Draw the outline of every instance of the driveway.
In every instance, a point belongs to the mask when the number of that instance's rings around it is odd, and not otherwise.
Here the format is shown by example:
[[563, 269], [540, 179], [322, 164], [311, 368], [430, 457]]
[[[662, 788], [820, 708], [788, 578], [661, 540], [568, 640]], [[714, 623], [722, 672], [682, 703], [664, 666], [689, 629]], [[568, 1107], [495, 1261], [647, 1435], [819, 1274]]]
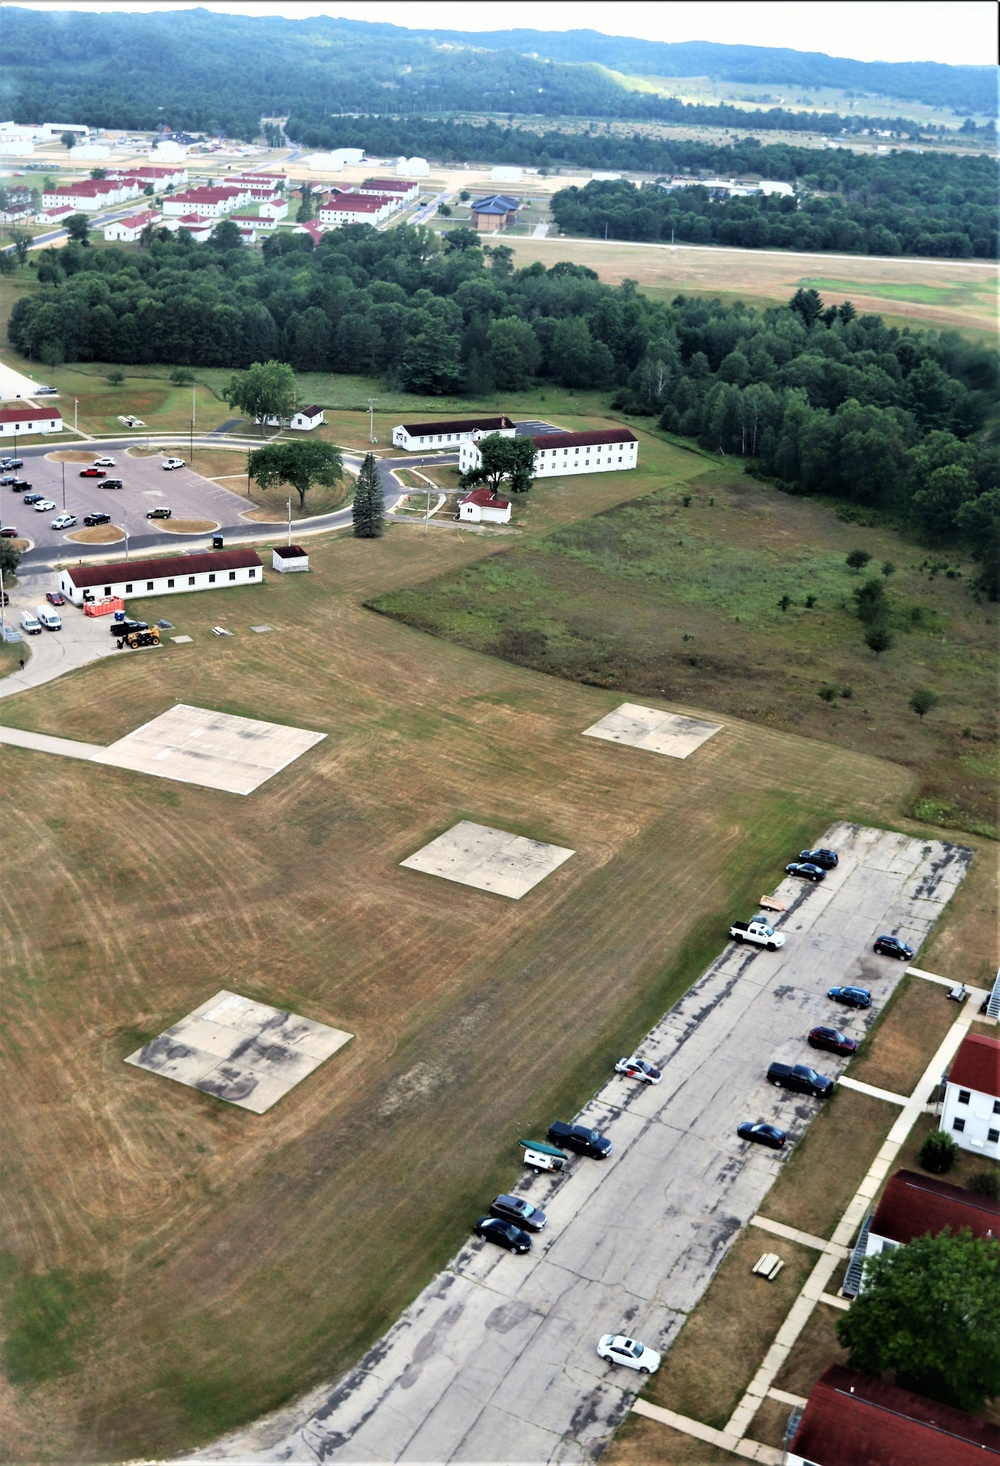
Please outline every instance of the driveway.
[[[551, 1220], [529, 1256], [518, 1259], [471, 1239], [352, 1372], [291, 1408], [186, 1459], [325, 1462], [412, 1461], [542, 1462], [595, 1460], [630, 1407], [640, 1380], [597, 1359], [596, 1340], [605, 1332], [625, 1331], [660, 1349], [667, 1347], [702, 1294], [734, 1236], [760, 1206], [784, 1157], [737, 1140], [736, 1125], [744, 1118], [772, 1120], [799, 1140], [819, 1105], [766, 1084], [765, 1069], [773, 1057], [813, 1062], [820, 1071], [835, 1076], [844, 1061], [809, 1050], [804, 1036], [815, 1023], [827, 1022], [862, 1037], [904, 973], [902, 964], [873, 955], [871, 941], [881, 931], [899, 932], [918, 948], [966, 873], [972, 852], [950, 845], [840, 823], [816, 841], [840, 850], [841, 864], [819, 887], [785, 879], [776, 893], [789, 907], [778, 923], [787, 936], [785, 948], [773, 954], [730, 945], [649, 1035], [640, 1052], [665, 1070], [663, 1084], [652, 1089], [612, 1076], [581, 1116], [613, 1139], [613, 1155], [603, 1163], [575, 1157], [561, 1176], [524, 1177], [514, 1188], [544, 1208]], [[872, 988], [875, 1006], [860, 1015], [836, 1006], [825, 996], [829, 986], [862, 982]]]

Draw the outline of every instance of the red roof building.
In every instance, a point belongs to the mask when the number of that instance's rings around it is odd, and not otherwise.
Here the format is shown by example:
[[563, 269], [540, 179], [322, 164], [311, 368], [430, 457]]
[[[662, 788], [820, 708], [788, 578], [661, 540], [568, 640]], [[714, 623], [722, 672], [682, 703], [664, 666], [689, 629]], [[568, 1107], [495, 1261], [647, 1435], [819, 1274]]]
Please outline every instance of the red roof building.
[[977, 1033], [969, 1033], [962, 1041], [948, 1076], [949, 1083], [966, 1087], [1000, 1099], [1000, 1041]]
[[928, 1234], [935, 1236], [948, 1227], [955, 1233], [967, 1227], [976, 1238], [1000, 1237], [1000, 1202], [932, 1177], [902, 1169], [890, 1178], [871, 1222], [871, 1233], [901, 1245]]
[[968, 1033], [962, 1041], [946, 1079], [940, 1124], [941, 1129], [947, 1131], [961, 1148], [1000, 1162], [1000, 1041], [979, 1033]]
[[460, 500], [458, 518], [463, 521], [507, 524], [511, 515], [511, 501], [484, 487], [472, 490]]
[[19, 434], [60, 432], [63, 426], [61, 415], [57, 409], [22, 405], [0, 408], [0, 436], [15, 436]]
[[239, 548], [108, 563], [83, 562], [66, 567], [60, 571], [59, 589], [68, 600], [79, 607], [86, 601], [171, 594], [207, 589], [218, 589], [262, 582], [262, 563], [253, 548]]
[[1000, 1428], [970, 1414], [926, 1399], [911, 1392], [836, 1365], [828, 1368], [815, 1384], [784, 1456], [787, 1466], [974, 1466], [1000, 1461]]

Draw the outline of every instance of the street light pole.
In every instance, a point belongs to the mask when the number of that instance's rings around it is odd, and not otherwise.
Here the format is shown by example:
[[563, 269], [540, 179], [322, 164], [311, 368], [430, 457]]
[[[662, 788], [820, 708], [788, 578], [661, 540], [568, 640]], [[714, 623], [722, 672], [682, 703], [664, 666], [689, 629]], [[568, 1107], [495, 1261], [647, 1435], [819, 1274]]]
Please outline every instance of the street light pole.
[[78, 432], [78, 399], [74, 399], [74, 432]]
[[288, 546], [291, 546], [291, 500], [289, 496], [287, 500], [288, 526]]
[[124, 513], [125, 553], [126, 564], [129, 560], [129, 541], [128, 528], [127, 509]]
[[368, 398], [368, 402], [370, 414], [370, 444], [374, 445], [377, 441], [374, 431], [374, 408], [377, 402], [377, 398]]
[[192, 381], [192, 425], [196, 424], [196, 383]]
[[66, 506], [65, 472], [65, 464], [64, 460], [61, 464], [62, 474], [62, 507], [65, 512]]

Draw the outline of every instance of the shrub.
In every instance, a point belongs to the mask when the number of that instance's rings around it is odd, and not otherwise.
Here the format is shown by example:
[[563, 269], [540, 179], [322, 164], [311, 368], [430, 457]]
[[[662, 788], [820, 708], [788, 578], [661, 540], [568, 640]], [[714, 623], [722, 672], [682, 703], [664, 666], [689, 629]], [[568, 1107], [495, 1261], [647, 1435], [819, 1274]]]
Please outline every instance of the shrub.
[[837, 697], [837, 688], [831, 685], [824, 685], [818, 691], [818, 696], [825, 702], [830, 703]]
[[933, 709], [940, 702], [937, 694], [928, 688], [916, 688], [909, 700], [908, 706], [922, 721], [925, 714]]
[[968, 1184], [969, 1189], [978, 1194], [994, 1200], [1000, 1199], [1000, 1167], [992, 1170], [975, 1172], [969, 1179]]
[[853, 549], [846, 555], [846, 563], [848, 567], [857, 572], [870, 562], [872, 556], [870, 552], [862, 549]]
[[920, 1149], [918, 1160], [922, 1168], [933, 1174], [939, 1175], [944, 1174], [952, 1168], [958, 1147], [952, 1136], [945, 1131], [935, 1130], [928, 1135]]

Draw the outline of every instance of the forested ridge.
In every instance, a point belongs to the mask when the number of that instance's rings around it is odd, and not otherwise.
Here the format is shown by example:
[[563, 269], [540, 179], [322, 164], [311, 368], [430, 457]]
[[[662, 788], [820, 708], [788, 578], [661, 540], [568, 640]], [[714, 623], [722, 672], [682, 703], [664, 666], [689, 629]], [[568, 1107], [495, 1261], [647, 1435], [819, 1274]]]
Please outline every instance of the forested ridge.
[[914, 125], [897, 118], [800, 114], [780, 107], [752, 115], [731, 106], [687, 106], [675, 98], [626, 87], [607, 68], [639, 66], [677, 76], [670, 57], [721, 78], [855, 87], [892, 96], [891, 80], [898, 77], [900, 97], [921, 99], [970, 111], [992, 112], [991, 68], [958, 68], [935, 65], [873, 67], [865, 89], [866, 64], [781, 50], [704, 45], [670, 48], [577, 31], [575, 43], [563, 37], [524, 39], [417, 30], [324, 17], [300, 21], [268, 16], [232, 16], [201, 10], [146, 14], [38, 11], [6, 8], [4, 16], [7, 104], [17, 122], [41, 122], [57, 115], [93, 126], [150, 130], [166, 120], [174, 128], [219, 131], [250, 139], [258, 133], [261, 115], [295, 115], [305, 126], [318, 127], [333, 113], [401, 114], [408, 118], [430, 111], [647, 119], [755, 129], [829, 130], [877, 125], [911, 133]]
[[[187, 234], [159, 236], [145, 250], [91, 249], [74, 242], [42, 256], [39, 272], [53, 287], [18, 299], [9, 322], [10, 343], [32, 361], [95, 360], [127, 365], [151, 362], [238, 368], [277, 357], [299, 370], [382, 375], [388, 382], [422, 394], [466, 393], [478, 399], [548, 380], [566, 389], [606, 389], [619, 410], [658, 418], [661, 427], [748, 462], [796, 491], [833, 494], [901, 517], [930, 542], [965, 535], [985, 561], [1000, 529], [998, 450], [986, 425], [998, 393], [997, 353], [956, 334], [891, 329], [877, 316], [858, 316], [849, 302], [827, 309], [814, 291], [799, 291], [788, 307], [763, 310], [679, 297], [670, 304], [645, 297], [631, 281], [612, 289], [584, 266], [568, 263], [514, 270], [512, 251], [458, 229], [443, 242], [431, 230], [402, 226], [385, 234], [355, 225], [326, 233], [315, 251], [308, 236], [274, 235], [259, 254], [228, 247], [225, 223], [214, 241], [196, 246]], [[996, 595], [996, 569], [986, 588]]]

